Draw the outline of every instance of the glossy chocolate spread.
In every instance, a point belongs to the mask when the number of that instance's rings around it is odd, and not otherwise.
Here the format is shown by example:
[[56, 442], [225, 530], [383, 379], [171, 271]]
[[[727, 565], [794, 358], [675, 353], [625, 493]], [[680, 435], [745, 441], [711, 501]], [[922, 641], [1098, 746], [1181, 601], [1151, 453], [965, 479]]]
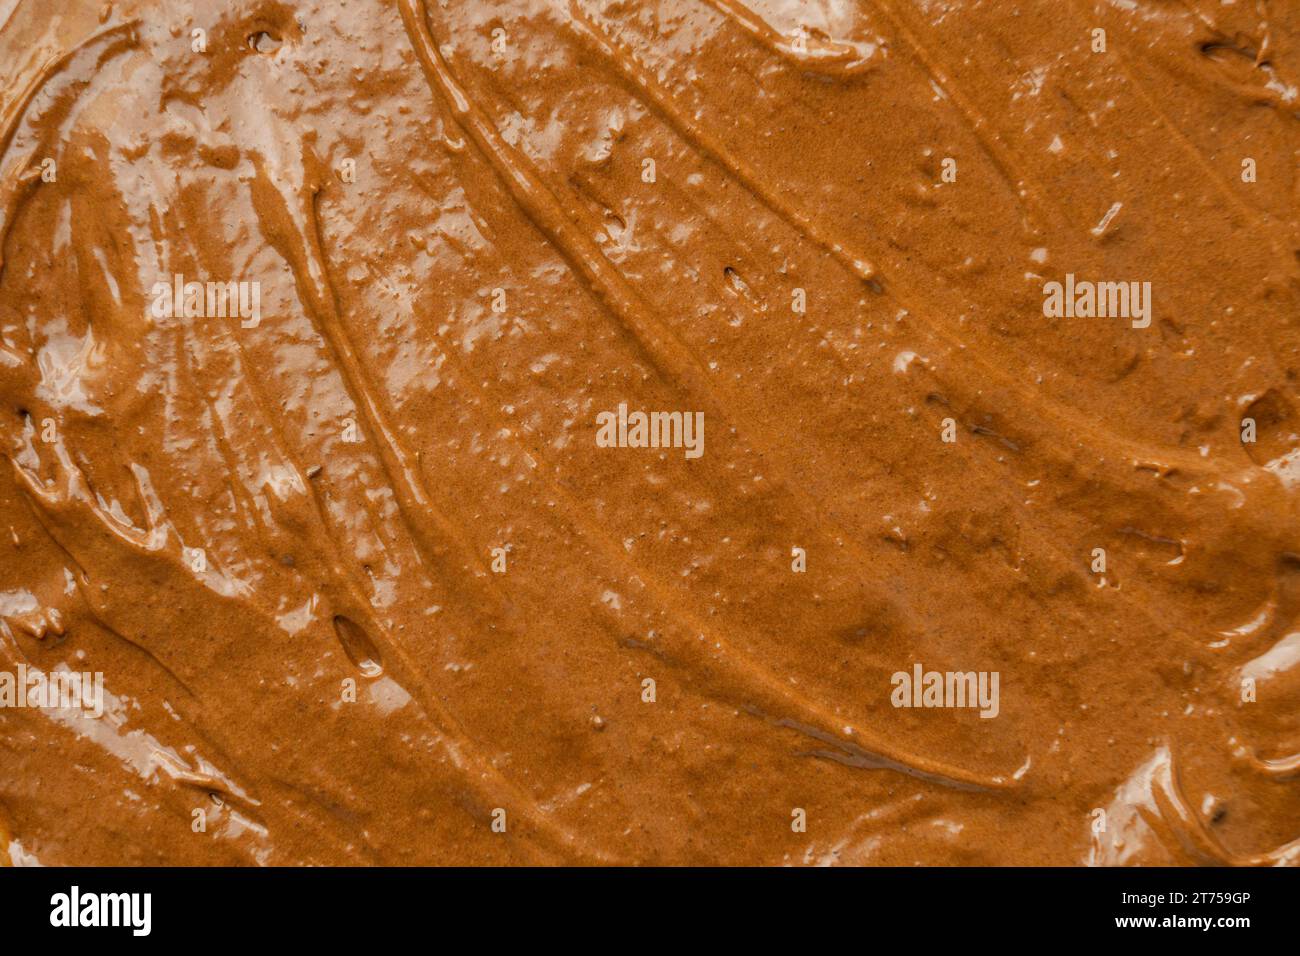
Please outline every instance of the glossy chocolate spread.
[[54, 864], [1286, 864], [1300, 859], [1300, 6], [1275, 0], [807, 0], [381, 0], [0, 3], [0, 861]]

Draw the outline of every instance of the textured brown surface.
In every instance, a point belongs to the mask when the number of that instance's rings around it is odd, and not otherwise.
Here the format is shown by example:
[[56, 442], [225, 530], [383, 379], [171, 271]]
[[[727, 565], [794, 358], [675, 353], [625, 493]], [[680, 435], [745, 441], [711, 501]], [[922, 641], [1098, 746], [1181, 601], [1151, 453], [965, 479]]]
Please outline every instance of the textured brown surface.
[[[1297, 176], [1300, 13], [1286, 2], [973, 0], [555, 2], [0, 3], [0, 669], [102, 671], [109, 701], [102, 719], [31, 708], [0, 708], [0, 858], [51, 863], [1294, 863], [1300, 853], [1300, 437]], [[891, 707], [892, 673], [925, 669], [1000, 673], [1000, 713]], [[1043, 286], [1064, 278], [1151, 282], [1153, 322], [1043, 316]], [[705, 451], [597, 447], [597, 415], [618, 408], [703, 412]], [[155, 315], [152, 287], [179, 273], [192, 280], [260, 282], [262, 321]]]

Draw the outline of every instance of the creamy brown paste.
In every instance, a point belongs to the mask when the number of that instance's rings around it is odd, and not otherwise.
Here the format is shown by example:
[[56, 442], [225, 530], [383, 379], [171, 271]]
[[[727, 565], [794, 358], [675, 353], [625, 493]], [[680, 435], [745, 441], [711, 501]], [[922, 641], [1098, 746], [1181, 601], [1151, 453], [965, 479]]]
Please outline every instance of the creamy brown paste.
[[[812, 864], [1297, 863], [1300, 847], [1300, 7], [1280, 0], [780, 0], [168, 2], [0, 1], [0, 676], [100, 675], [102, 712], [0, 691], [0, 860], [22, 864]], [[993, 692], [997, 699], [952, 706], [954, 688]]]

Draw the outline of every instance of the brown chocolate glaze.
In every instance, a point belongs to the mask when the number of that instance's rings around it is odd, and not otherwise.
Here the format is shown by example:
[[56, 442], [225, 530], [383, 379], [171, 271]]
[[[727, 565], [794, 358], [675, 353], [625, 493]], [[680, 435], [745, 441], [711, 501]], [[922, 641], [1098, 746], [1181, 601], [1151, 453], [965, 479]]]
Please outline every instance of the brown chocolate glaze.
[[[868, 863], [872, 864], [1293, 863], [1300, 859], [1300, 178], [1300, 9], [1280, 2], [634, 0], [0, 3], [0, 670], [102, 672], [106, 712], [0, 707], [0, 859], [17, 863], [142, 864]], [[893, 674], [924, 669], [999, 673], [999, 712], [893, 706]], [[704, 452], [600, 445], [597, 417], [618, 408], [703, 413]], [[1151, 319], [1045, 316], [1044, 286], [1065, 278], [1151, 283]], [[156, 290], [179, 274], [185, 281], [258, 283], [261, 318], [158, 312]]]

